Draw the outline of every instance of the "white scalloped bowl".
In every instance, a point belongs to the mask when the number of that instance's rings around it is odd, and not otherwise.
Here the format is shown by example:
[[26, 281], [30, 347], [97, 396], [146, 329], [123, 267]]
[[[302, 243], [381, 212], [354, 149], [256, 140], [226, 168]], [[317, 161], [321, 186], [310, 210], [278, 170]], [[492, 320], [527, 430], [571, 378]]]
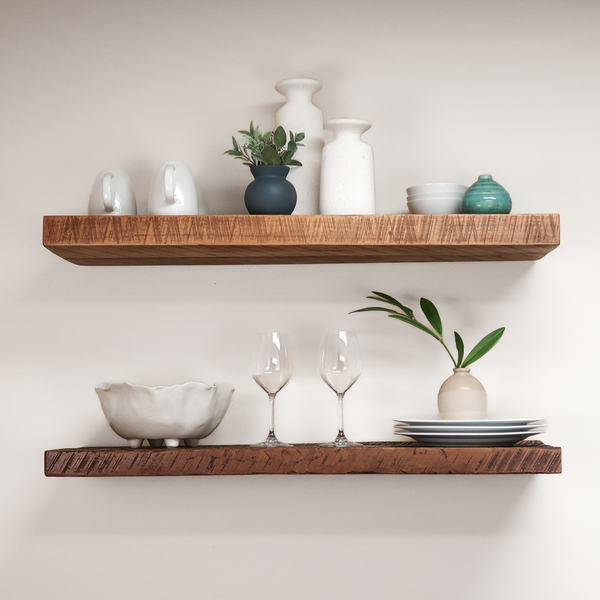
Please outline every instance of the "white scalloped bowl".
[[95, 388], [104, 414], [110, 426], [116, 434], [128, 440], [130, 447], [138, 449], [146, 438], [152, 447], [161, 447], [164, 441], [168, 448], [177, 447], [182, 439], [188, 447], [195, 447], [200, 439], [205, 438], [217, 428], [227, 411], [234, 389], [229, 383], [219, 382], [211, 386], [197, 382], [190, 382], [179, 385], [153, 387], [121, 381], [109, 383], [101, 382]]

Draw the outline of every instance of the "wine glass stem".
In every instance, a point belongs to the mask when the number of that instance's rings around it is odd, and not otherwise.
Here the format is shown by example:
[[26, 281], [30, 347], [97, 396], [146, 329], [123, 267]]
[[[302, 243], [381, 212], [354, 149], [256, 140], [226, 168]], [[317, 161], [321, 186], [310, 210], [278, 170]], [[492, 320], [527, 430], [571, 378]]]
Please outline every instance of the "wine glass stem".
[[344, 424], [343, 411], [343, 407], [344, 393], [338, 393], [338, 429], [339, 427], [338, 437], [344, 437]]
[[274, 416], [275, 398], [276, 394], [269, 393], [268, 395], [270, 404], [270, 415], [269, 438], [275, 438], [274, 431]]

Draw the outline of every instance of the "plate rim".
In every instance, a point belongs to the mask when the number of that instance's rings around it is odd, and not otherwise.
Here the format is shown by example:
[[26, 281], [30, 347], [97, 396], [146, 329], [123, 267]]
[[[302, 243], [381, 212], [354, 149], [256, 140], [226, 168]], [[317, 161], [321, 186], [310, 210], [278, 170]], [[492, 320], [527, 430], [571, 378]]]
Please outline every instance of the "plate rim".
[[492, 433], [509, 431], [517, 433], [540, 428], [546, 428], [545, 424], [508, 425], [504, 426], [491, 426], [443, 425], [406, 425], [396, 424], [393, 430], [406, 430], [420, 432], [436, 431], [461, 432], [479, 432], [483, 433], [488, 432]]
[[523, 436], [527, 437], [540, 434], [545, 433], [545, 430], [533, 430], [535, 431], [521, 432], [415, 432], [411, 434], [410, 432], [394, 432], [395, 435], [404, 435], [407, 437], [416, 437], [414, 436], [423, 437], [455, 437], [459, 438], [470, 437], [494, 437]]
[[395, 423], [399, 423], [407, 425], [434, 426], [438, 425], [451, 426], [455, 425], [472, 426], [478, 425], [483, 426], [504, 423], [511, 425], [525, 425], [541, 423], [546, 423], [546, 418], [528, 419], [522, 418], [513, 419], [505, 418], [475, 419], [439, 419], [391, 419]]

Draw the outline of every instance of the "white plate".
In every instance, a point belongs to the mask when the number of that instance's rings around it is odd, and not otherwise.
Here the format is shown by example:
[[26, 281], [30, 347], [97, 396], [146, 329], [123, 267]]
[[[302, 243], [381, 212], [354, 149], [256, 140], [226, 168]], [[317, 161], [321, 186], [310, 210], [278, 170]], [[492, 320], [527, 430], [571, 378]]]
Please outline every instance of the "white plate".
[[423, 426], [467, 426], [471, 427], [492, 426], [514, 426], [536, 424], [545, 424], [545, 418], [526, 419], [490, 418], [474, 420], [454, 420], [437, 418], [439, 419], [394, 419], [394, 422], [406, 425]]
[[529, 437], [544, 432], [542, 431], [535, 430], [527, 432], [522, 432], [514, 433], [510, 432], [498, 433], [434, 433], [402, 433], [396, 432], [396, 435], [404, 435], [410, 437], [416, 441], [428, 446], [454, 446], [477, 447], [487, 447], [510, 446]]
[[535, 423], [528, 425], [471, 426], [443, 424], [427, 426], [416, 425], [418, 426], [396, 424], [394, 428], [397, 431], [408, 431], [417, 433], [422, 432], [462, 432], [479, 433], [494, 432], [499, 433], [506, 432], [515, 433], [526, 432], [535, 429], [545, 429], [545, 423]]

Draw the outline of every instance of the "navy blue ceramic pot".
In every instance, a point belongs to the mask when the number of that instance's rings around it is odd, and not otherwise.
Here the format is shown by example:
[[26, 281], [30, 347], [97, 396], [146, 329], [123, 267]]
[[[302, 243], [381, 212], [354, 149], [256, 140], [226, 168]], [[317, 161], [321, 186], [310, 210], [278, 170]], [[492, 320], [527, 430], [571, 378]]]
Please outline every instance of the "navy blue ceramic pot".
[[282, 165], [260, 165], [249, 167], [255, 180], [248, 185], [244, 197], [246, 208], [250, 214], [275, 215], [288, 215], [292, 213], [296, 205], [297, 195], [293, 184], [286, 179], [290, 167]]

